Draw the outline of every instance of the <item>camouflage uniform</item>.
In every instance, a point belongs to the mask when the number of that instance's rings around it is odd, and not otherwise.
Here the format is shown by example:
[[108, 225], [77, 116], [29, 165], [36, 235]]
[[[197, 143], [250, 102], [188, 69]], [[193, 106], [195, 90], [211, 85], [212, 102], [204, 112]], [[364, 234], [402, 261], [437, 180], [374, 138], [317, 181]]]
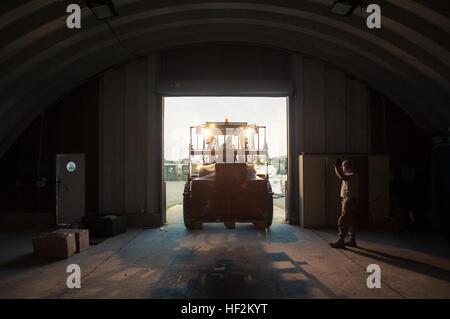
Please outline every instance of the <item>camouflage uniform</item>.
[[358, 175], [354, 172], [348, 173], [344, 173], [340, 167], [335, 167], [335, 171], [338, 178], [342, 181], [341, 190], [340, 197], [341, 195], [341, 213], [340, 217], [338, 221], [339, 236], [342, 241], [348, 234], [350, 237], [353, 242], [355, 242], [356, 228], [357, 203], [359, 184], [359, 179]]

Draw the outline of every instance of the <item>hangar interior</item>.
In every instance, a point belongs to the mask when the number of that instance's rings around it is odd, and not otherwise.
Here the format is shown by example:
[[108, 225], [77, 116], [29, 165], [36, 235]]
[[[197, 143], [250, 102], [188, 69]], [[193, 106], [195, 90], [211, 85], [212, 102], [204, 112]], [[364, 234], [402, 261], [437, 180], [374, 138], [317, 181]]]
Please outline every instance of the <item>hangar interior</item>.
[[[66, 2], [33, 0], [1, 5], [0, 25], [2, 77], [0, 81], [0, 233], [2, 252], [0, 262], [1, 298], [219, 298], [223, 297], [298, 298], [450, 298], [450, 254], [448, 244], [450, 173], [449, 41], [450, 25], [448, 4], [438, 1], [379, 1], [383, 9], [383, 29], [370, 30], [365, 27], [366, 12], [357, 8], [349, 18], [330, 14], [331, 0], [292, 1], [161, 1], [113, 0], [118, 15], [100, 20], [84, 1], [72, 1], [82, 7], [82, 29], [66, 29]], [[163, 174], [163, 96], [287, 96], [288, 172], [286, 221], [276, 223], [266, 232], [243, 223], [231, 231], [216, 223], [197, 231], [187, 231], [181, 222], [166, 226]], [[77, 217], [119, 213], [126, 215], [127, 232], [97, 244], [65, 261], [43, 262], [33, 257], [31, 238], [43, 230], [55, 229], [63, 206], [57, 199], [63, 185], [58, 174], [59, 155], [79, 156], [75, 162], [84, 170], [77, 201], [66, 204]], [[331, 167], [337, 157], [354, 158], [361, 170], [365, 196], [360, 218], [359, 249], [332, 250], [327, 242], [334, 238], [339, 209], [338, 185]], [[79, 264], [83, 271], [83, 289], [67, 289], [65, 267], [70, 263]], [[383, 271], [382, 289], [366, 288], [366, 266], [378, 263]]]

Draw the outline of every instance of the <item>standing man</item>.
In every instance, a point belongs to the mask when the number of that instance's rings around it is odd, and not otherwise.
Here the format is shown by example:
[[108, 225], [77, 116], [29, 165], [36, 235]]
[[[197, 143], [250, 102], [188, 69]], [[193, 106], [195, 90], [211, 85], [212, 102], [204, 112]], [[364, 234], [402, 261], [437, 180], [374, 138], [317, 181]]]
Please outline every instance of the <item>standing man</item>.
[[[359, 177], [353, 169], [352, 164], [348, 159], [342, 162], [339, 158], [335, 164], [335, 172], [338, 178], [342, 181], [340, 194], [341, 198], [341, 214], [338, 223], [339, 237], [335, 242], [330, 242], [330, 246], [334, 248], [343, 248], [346, 246], [356, 247], [355, 231], [356, 225], [357, 202], [359, 186]], [[348, 234], [350, 237], [348, 241], [344, 240]]]

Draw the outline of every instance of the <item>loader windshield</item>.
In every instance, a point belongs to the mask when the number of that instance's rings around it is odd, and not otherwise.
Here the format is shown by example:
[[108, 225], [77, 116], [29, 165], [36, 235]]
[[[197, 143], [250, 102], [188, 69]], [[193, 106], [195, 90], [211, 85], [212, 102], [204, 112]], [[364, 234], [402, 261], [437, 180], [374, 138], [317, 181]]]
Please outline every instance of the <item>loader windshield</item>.
[[226, 122], [207, 122], [203, 125], [193, 126], [190, 127], [190, 143], [189, 147], [190, 161], [190, 175], [197, 174], [200, 167], [206, 165], [217, 163], [241, 163], [254, 164], [256, 169], [264, 165], [267, 173], [267, 158], [266, 127], [249, 124], [245, 122]]

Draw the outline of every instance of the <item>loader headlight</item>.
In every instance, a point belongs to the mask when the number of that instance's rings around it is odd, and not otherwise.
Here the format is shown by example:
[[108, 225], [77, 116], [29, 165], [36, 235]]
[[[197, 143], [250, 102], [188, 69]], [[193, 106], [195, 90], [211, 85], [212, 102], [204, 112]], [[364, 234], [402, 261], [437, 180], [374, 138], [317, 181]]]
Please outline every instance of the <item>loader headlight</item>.
[[209, 129], [203, 128], [202, 131], [202, 135], [206, 138], [207, 138], [211, 135], [211, 131]]

